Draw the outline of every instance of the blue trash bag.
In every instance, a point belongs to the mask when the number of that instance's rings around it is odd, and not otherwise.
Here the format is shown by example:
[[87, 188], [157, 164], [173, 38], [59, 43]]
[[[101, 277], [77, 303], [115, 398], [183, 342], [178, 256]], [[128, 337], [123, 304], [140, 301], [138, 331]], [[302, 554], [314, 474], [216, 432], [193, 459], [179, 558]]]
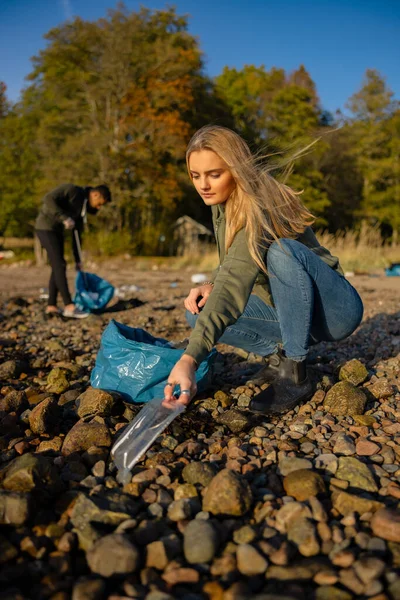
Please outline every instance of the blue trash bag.
[[[128, 327], [112, 319], [102, 335], [100, 349], [97, 356], [95, 366], [91, 374], [91, 385], [102, 390], [120, 392], [128, 402], [138, 403], [147, 402], [154, 398], [164, 396], [164, 388], [171, 370], [184, 353], [184, 350], [174, 349], [167, 340], [154, 337], [143, 329]], [[199, 366], [196, 372], [196, 380], [199, 393], [209, 385], [212, 372], [211, 368], [217, 353], [214, 348]]]
[[390, 267], [385, 269], [386, 276], [400, 276], [400, 263], [392, 263]]
[[75, 284], [75, 293], [74, 302], [82, 311], [93, 312], [100, 311], [105, 308], [114, 295], [114, 287], [106, 280], [99, 277], [95, 274], [79, 271], [77, 274]]

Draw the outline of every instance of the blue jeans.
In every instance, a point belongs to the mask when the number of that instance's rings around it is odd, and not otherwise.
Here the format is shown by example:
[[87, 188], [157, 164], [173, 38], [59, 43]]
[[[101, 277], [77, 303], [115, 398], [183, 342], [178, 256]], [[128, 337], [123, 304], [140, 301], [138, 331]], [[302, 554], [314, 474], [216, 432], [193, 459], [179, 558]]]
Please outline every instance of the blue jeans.
[[[228, 344], [264, 356], [275, 352], [278, 344], [282, 345], [287, 357], [301, 362], [307, 355], [309, 346], [322, 341], [339, 341], [349, 336], [360, 324], [363, 314], [363, 304], [357, 292], [347, 280], [332, 269], [318, 256], [303, 244], [295, 240], [281, 239], [279, 244], [275, 242], [270, 246], [267, 255], [267, 264], [274, 307], [268, 305], [255, 295], [251, 295], [243, 313], [235, 323], [227, 328], [218, 342]], [[187, 311], [186, 316], [189, 325], [193, 328], [198, 317]]]

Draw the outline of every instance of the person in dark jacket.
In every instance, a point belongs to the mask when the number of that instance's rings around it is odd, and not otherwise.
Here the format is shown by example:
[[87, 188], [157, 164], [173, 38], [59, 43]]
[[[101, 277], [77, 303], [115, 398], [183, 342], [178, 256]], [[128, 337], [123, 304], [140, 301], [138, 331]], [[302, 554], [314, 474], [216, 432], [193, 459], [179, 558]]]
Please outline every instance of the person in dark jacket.
[[88, 316], [86, 312], [79, 310], [73, 303], [69, 290], [66, 275], [66, 262], [64, 258], [64, 229], [72, 231], [73, 252], [77, 270], [81, 269], [79, 254], [75, 237], [74, 231], [78, 231], [78, 239], [80, 244], [87, 213], [96, 214], [103, 205], [111, 201], [111, 194], [109, 188], [104, 185], [93, 187], [82, 187], [71, 184], [62, 184], [44, 196], [40, 210], [35, 223], [35, 230], [42, 246], [46, 249], [51, 267], [51, 274], [49, 284], [49, 296], [46, 314], [53, 315], [60, 312], [57, 306], [57, 297], [59, 291], [64, 304], [64, 308], [61, 314], [66, 317], [75, 318], [84, 318]]
[[[301, 401], [312, 396], [312, 387], [307, 375], [306, 360], [310, 345], [320, 341], [336, 341], [348, 337], [360, 324], [363, 314], [363, 305], [358, 293], [345, 278], [338, 259], [320, 245], [310, 226], [314, 218], [301, 202], [298, 193], [272, 177], [269, 169], [253, 156], [244, 140], [233, 131], [219, 126], [205, 126], [194, 135], [187, 149], [187, 166], [191, 180], [205, 203], [211, 207], [220, 263], [211, 280], [191, 290], [184, 303], [187, 310], [187, 318], [193, 329], [184, 353], [169, 375], [164, 391], [166, 405], [176, 402], [187, 404], [196, 393], [195, 370], [217, 342], [226, 343], [263, 356], [271, 356], [270, 363], [264, 374], [265, 382], [272, 382], [263, 391], [252, 398], [249, 409], [264, 414], [278, 414], [292, 409]], [[180, 387], [179, 398], [173, 395], [175, 385]]]

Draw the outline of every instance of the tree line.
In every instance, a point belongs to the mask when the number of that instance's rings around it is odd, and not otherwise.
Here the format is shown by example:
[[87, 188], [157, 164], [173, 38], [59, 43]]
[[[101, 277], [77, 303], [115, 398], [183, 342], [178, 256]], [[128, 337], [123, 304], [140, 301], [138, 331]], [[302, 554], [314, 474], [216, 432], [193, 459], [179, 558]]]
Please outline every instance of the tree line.
[[321, 107], [315, 84], [304, 66], [289, 74], [282, 68], [247, 65], [240, 70], [226, 67], [214, 80], [206, 76], [198, 40], [188, 32], [187, 20], [173, 9], [153, 11], [145, 8], [132, 13], [121, 4], [106, 17], [93, 22], [77, 18], [50, 30], [45, 36], [47, 44], [32, 61], [32, 69], [19, 101], [14, 104], [7, 101], [5, 85], [0, 83], [0, 235], [33, 236], [33, 223], [41, 198], [47, 191], [63, 182], [82, 184], [108, 183], [115, 199], [93, 226], [121, 241], [133, 252], [151, 255], [159, 250], [159, 236], [169, 236], [174, 221], [184, 213], [208, 225], [210, 216], [188, 181], [185, 165], [185, 146], [195, 130], [205, 124], [214, 123], [233, 128], [247, 140], [251, 148], [276, 167], [275, 176], [285, 178], [297, 190], [303, 190], [303, 201], [317, 218], [317, 225], [333, 232], [339, 229], [355, 228], [364, 220], [380, 224], [385, 236], [396, 238], [400, 229], [400, 107], [381, 74], [374, 70], [367, 70], [363, 85], [348, 101], [348, 114], [330, 114]]

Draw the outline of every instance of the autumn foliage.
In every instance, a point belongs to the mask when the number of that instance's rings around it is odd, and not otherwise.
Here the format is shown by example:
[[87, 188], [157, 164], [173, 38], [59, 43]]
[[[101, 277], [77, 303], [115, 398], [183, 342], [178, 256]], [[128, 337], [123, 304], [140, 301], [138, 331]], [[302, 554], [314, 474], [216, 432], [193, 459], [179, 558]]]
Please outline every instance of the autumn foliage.
[[[245, 137], [253, 149], [276, 163], [278, 176], [286, 175], [290, 184], [304, 190], [303, 199], [322, 225], [332, 230], [358, 226], [365, 219], [382, 224], [387, 236], [396, 235], [400, 228], [399, 203], [400, 184], [399, 149], [400, 117], [399, 106], [380, 74], [370, 70], [361, 89], [349, 100], [350, 116], [330, 115], [321, 107], [315, 84], [303, 65], [291, 74], [280, 68], [249, 65], [240, 70], [227, 68], [213, 81], [205, 75], [198, 40], [187, 32], [187, 20], [172, 9], [153, 11], [143, 8], [134, 13], [120, 6], [105, 18], [91, 23], [77, 18], [49, 31], [46, 36], [47, 45], [33, 60], [33, 67], [19, 102], [13, 105], [6, 102], [5, 85], [0, 84], [0, 234], [32, 235], [34, 217], [42, 195], [63, 181], [85, 185], [106, 182], [112, 189], [114, 202], [90, 227], [99, 230], [99, 243], [106, 245], [105, 236], [133, 252], [147, 254], [168, 251], [168, 245], [160, 246], [160, 236], [169, 237], [174, 220], [185, 213], [207, 224], [210, 215], [189, 184], [185, 167], [185, 148], [190, 137], [199, 126], [212, 122], [232, 127]], [[291, 157], [317, 139], [318, 143], [288, 166]]]

